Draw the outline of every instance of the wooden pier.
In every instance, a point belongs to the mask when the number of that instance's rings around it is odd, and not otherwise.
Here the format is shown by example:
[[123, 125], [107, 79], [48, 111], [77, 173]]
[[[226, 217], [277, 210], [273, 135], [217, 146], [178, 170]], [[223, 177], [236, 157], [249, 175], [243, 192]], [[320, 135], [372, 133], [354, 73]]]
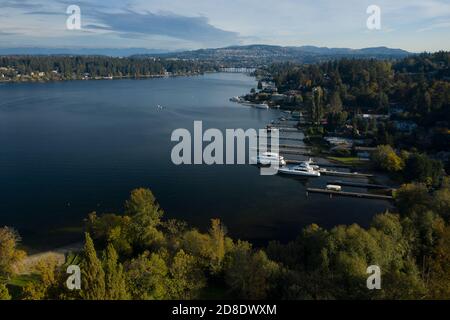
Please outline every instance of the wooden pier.
[[350, 192], [340, 191], [336, 191], [324, 189], [314, 188], [307, 188], [307, 192], [306, 193], [308, 197], [308, 193], [313, 193], [326, 194], [330, 196], [330, 197], [337, 196], [352, 197], [369, 199], [382, 200], [392, 200], [393, 198], [392, 196], [364, 193]]

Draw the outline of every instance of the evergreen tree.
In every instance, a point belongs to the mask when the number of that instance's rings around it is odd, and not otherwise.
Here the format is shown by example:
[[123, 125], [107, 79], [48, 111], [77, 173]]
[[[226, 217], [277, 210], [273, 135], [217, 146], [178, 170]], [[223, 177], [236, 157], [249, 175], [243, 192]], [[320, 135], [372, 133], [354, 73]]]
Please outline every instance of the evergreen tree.
[[125, 275], [122, 264], [118, 260], [118, 255], [112, 244], [108, 244], [103, 260], [103, 265], [105, 276], [105, 299], [110, 300], [126, 300], [130, 298], [126, 286]]
[[222, 262], [224, 258], [225, 254], [225, 237], [226, 233], [225, 229], [221, 223], [219, 219], [211, 219], [211, 227], [209, 232], [211, 241], [212, 256], [211, 259], [210, 266], [213, 273], [216, 273], [220, 271], [222, 266]]
[[101, 300], [105, 299], [105, 274], [101, 262], [98, 258], [95, 249], [94, 244], [89, 234], [85, 233], [84, 259], [81, 266], [82, 278], [82, 290], [81, 295], [83, 299], [90, 300]]

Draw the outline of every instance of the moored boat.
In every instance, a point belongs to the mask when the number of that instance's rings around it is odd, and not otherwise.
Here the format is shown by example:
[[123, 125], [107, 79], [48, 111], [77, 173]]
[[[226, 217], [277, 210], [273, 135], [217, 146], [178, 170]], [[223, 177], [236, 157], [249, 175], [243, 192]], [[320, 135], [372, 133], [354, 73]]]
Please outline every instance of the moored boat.
[[263, 152], [258, 155], [258, 156], [251, 159], [254, 163], [255, 162], [260, 165], [268, 165], [277, 164], [280, 166], [285, 166], [286, 162], [283, 156], [281, 156], [277, 153], [271, 152]]
[[321, 174], [318, 170], [314, 169], [305, 162], [301, 163], [301, 164], [293, 166], [279, 168], [278, 171], [280, 173], [299, 176], [314, 177], [320, 177]]

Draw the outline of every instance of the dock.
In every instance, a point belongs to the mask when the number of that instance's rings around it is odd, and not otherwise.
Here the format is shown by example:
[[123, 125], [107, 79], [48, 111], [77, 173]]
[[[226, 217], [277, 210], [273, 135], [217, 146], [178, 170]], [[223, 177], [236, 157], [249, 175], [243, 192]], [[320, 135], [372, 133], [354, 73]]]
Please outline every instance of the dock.
[[343, 165], [331, 163], [327, 164], [321, 163], [313, 162], [312, 165], [319, 165], [317, 166], [322, 167], [337, 168], [346, 169], [351, 168], [351, 167], [347, 165]]
[[338, 196], [351, 197], [370, 199], [381, 200], [392, 200], [393, 198], [392, 196], [364, 193], [350, 192], [340, 191], [336, 191], [324, 189], [314, 188], [307, 188], [307, 190], [306, 194], [311, 193], [327, 194], [331, 197], [334, 195]]
[[[278, 146], [279, 148], [290, 149], [297, 149], [306, 150], [310, 150], [310, 147], [307, 146], [295, 145], [279, 144]], [[270, 148], [272, 147], [272, 144], [266, 144], [265, 147]]]
[[374, 176], [373, 174], [369, 174], [352, 172], [347, 172], [335, 171], [324, 169], [320, 169], [319, 172], [324, 175], [337, 176], [347, 177], [360, 178], [369, 178]]
[[279, 128], [275, 127], [276, 128], [280, 130], [280, 131], [291, 132], [299, 132], [299, 129], [292, 127]]
[[339, 180], [330, 180], [332, 181], [328, 181], [327, 184], [339, 185], [343, 186], [358, 187], [370, 189], [379, 189], [392, 190], [395, 188], [386, 185], [372, 184], [360, 183], [350, 182]]
[[279, 140], [294, 141], [298, 141], [300, 142], [304, 140], [299, 138], [285, 137], [279, 137]]
[[288, 149], [280, 148], [279, 153], [282, 154], [300, 155], [301, 156], [311, 156], [312, 154], [311, 152], [306, 150], [304, 151], [303, 151], [296, 149]]

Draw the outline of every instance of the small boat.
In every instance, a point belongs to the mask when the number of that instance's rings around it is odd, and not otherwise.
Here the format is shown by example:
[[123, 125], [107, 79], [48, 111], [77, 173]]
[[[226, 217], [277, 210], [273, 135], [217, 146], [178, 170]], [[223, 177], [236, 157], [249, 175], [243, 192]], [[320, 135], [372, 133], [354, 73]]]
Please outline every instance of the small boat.
[[342, 191], [342, 187], [339, 185], [335, 185], [329, 184], [326, 186], [326, 190], [332, 191], [336, 191], [338, 192]]
[[292, 167], [285, 167], [278, 169], [278, 172], [281, 173], [285, 174], [301, 176], [314, 177], [320, 177], [320, 174], [321, 175], [319, 171], [314, 169], [305, 162], [304, 162], [300, 164]]
[[260, 165], [268, 165], [277, 164], [281, 166], [285, 166], [286, 162], [284, 158], [277, 153], [271, 152], [264, 152], [258, 155], [258, 156], [251, 159], [254, 163], [255, 162]]
[[266, 104], [266, 103], [263, 103], [259, 104], [254, 104], [253, 107], [260, 109], [269, 109], [269, 105]]
[[241, 97], [237, 96], [230, 98], [230, 101], [235, 102], [241, 102], [242, 101]]

